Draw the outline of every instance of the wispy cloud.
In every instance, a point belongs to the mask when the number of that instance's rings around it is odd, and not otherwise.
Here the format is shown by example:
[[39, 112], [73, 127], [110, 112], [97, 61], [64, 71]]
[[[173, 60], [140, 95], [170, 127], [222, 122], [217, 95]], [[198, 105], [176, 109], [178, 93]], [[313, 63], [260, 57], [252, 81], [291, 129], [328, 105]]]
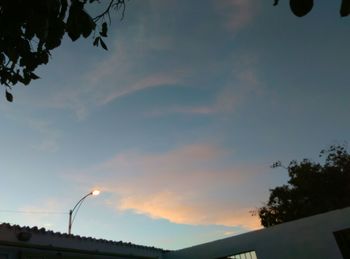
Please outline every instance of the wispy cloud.
[[106, 104], [120, 97], [131, 94], [135, 92], [149, 88], [157, 87], [161, 86], [165, 86], [177, 83], [178, 82], [177, 77], [174, 73], [174, 75], [168, 74], [153, 74], [145, 77], [135, 82], [134, 82], [126, 87], [123, 87], [119, 89], [115, 89], [108, 94], [104, 96], [102, 96], [100, 103], [102, 104]]
[[246, 26], [252, 21], [257, 10], [258, 2], [251, 0], [224, 0], [216, 1], [214, 0], [216, 5], [217, 5], [218, 9], [225, 18], [225, 26], [233, 33], [237, 32]]
[[257, 168], [235, 167], [231, 165], [225, 165], [224, 159], [228, 159], [229, 153], [215, 146], [209, 145], [195, 144], [178, 148], [165, 153], [148, 155], [135, 152], [121, 154], [89, 171], [89, 175], [84, 174], [84, 178], [75, 173], [75, 181], [80, 181], [81, 184], [87, 184], [91, 182], [96, 182], [106, 191], [114, 194], [114, 199], [107, 204], [121, 211], [130, 211], [158, 219], [166, 219], [174, 223], [201, 225], [208, 225], [213, 224], [229, 226], [237, 226], [249, 229], [259, 228], [259, 223], [256, 217], [252, 217], [248, 211], [255, 205], [251, 203], [251, 197], [242, 197], [242, 192], [246, 193], [246, 188], [255, 188], [255, 182], [254, 177], [258, 172]]
[[[106, 58], [96, 63], [91, 69], [80, 75], [75, 75], [75, 79], [70, 81], [68, 85], [61, 85], [57, 87], [60, 91], [54, 89], [47, 98], [39, 101], [39, 105], [61, 109], [72, 110], [79, 119], [83, 119], [88, 115], [90, 110], [100, 106], [108, 104], [124, 96], [133, 94], [150, 88], [167, 86], [181, 83], [182, 78], [186, 75], [185, 70], [179, 67], [163, 67], [153, 60], [156, 59], [159, 63], [164, 59], [159, 52], [163, 51], [163, 47], [156, 48], [151, 42], [162, 45], [162, 36], [146, 35], [140, 28], [141, 32], [137, 32], [129, 38], [127, 32], [125, 32], [125, 38], [119, 38], [112, 41], [109, 46], [110, 50]], [[139, 28], [145, 25], [139, 24]]]
[[[34, 101], [39, 105], [61, 109], [72, 110], [79, 119], [83, 119], [88, 115], [89, 111], [117, 100], [125, 96], [156, 87], [165, 87], [171, 85], [181, 85], [192, 86], [199, 85], [203, 82], [214, 81], [221, 69], [232, 65], [231, 60], [223, 59], [219, 49], [213, 49], [213, 45], [218, 43], [210, 37], [206, 26], [196, 19], [190, 19], [191, 12], [184, 7], [179, 5], [174, 1], [167, 2], [161, 1], [152, 1], [140, 5], [140, 11], [136, 7], [137, 18], [131, 21], [127, 21], [113, 31], [118, 37], [108, 41], [109, 51], [105, 58], [96, 62], [82, 73], [74, 73], [70, 75], [71, 79], [64, 86], [60, 81], [47, 97]], [[217, 37], [222, 37], [223, 32], [220, 23], [224, 20], [226, 26], [233, 32], [243, 29], [253, 18], [257, 4], [251, 0], [221, 0], [219, 1], [208, 1], [209, 6], [213, 5], [223, 19], [217, 19], [210, 29], [212, 33], [218, 33]], [[230, 94], [230, 98], [221, 96], [219, 92], [217, 99], [213, 103], [197, 107], [169, 107], [161, 112], [177, 113], [210, 114], [233, 109], [236, 105], [238, 97]], [[178, 15], [183, 12], [187, 17], [185, 22], [179, 23], [175, 18], [174, 12]], [[223, 90], [224, 94], [231, 91], [231, 87]], [[139, 15], [145, 12], [150, 12], [149, 16]], [[186, 29], [180, 27], [186, 22]], [[150, 113], [158, 114], [158, 111], [150, 111]], [[202, 17], [198, 17], [205, 19], [205, 12]], [[168, 14], [174, 14], [170, 18]], [[49, 84], [56, 84], [54, 81]]]
[[263, 94], [263, 84], [260, 79], [257, 70], [257, 58], [248, 55], [235, 58], [239, 61], [232, 62], [233, 66], [232, 70], [229, 71], [227, 75], [227, 79], [223, 85], [216, 86], [217, 92], [210, 103], [194, 106], [177, 106], [163, 107], [157, 110], [147, 111], [146, 114], [152, 116], [160, 116], [172, 114], [205, 115], [212, 115], [225, 114], [235, 112], [239, 105], [245, 104], [252, 97]]

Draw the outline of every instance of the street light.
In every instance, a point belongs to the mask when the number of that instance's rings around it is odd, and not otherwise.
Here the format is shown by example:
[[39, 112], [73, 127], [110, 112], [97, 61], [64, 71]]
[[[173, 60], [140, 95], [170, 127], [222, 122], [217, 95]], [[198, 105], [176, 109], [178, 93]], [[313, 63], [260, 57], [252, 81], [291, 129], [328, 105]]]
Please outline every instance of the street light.
[[[69, 219], [68, 230], [68, 234], [71, 234], [71, 230], [72, 226], [73, 223], [77, 213], [82, 203], [87, 197], [91, 195], [96, 196], [100, 194], [100, 191], [98, 190], [93, 190], [93, 191], [87, 194], [78, 201], [73, 208], [69, 212]], [[73, 214], [73, 212], [74, 213], [74, 217]], [[75, 214], [74, 212], [75, 211]]]

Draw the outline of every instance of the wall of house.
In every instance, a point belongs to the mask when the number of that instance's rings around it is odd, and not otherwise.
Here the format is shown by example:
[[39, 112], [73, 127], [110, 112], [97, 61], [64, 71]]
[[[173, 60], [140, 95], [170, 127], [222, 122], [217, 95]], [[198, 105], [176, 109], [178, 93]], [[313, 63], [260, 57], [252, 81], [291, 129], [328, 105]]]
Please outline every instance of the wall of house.
[[323, 258], [342, 259], [342, 256], [334, 236], [333, 232], [345, 229], [350, 228], [350, 207], [343, 209], [334, 211], [282, 224], [268, 228], [203, 244], [183, 249], [167, 253], [164, 257], [166, 259], [209, 259], [220, 258], [250, 251], [255, 251], [258, 259], [297, 259], [314, 259]]

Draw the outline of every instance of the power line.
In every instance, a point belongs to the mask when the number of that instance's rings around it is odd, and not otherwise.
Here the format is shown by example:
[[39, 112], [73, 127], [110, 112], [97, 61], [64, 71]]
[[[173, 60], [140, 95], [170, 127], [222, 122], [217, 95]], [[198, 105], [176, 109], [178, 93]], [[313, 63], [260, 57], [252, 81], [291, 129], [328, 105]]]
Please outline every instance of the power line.
[[69, 214], [66, 212], [49, 211], [35, 211], [19, 210], [0, 210], [0, 213], [12, 213], [29, 214]]

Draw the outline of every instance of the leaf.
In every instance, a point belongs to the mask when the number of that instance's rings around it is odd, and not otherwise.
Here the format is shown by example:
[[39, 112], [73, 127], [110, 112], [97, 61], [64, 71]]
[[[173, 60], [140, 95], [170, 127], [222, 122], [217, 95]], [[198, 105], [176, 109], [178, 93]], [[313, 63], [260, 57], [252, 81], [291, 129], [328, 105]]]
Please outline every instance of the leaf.
[[290, 7], [294, 15], [300, 17], [304, 16], [312, 10], [313, 6], [313, 0], [290, 0]]
[[93, 46], [98, 46], [99, 44], [100, 37], [96, 37], [93, 43]]
[[78, 19], [81, 10], [80, 10], [76, 7], [76, 3], [74, 6], [73, 3], [69, 11], [69, 15], [66, 24], [66, 30], [68, 33], [68, 35], [71, 39], [73, 41], [77, 40], [80, 36], [81, 35], [81, 31], [79, 29], [79, 25], [80, 21]]
[[47, 52], [42, 52], [41, 54], [40, 52], [39, 58], [41, 63], [46, 64], [48, 63], [49, 59], [49, 53]]
[[41, 78], [35, 74], [36, 73], [31, 72], [30, 74], [30, 78], [35, 80]]
[[94, 30], [96, 25], [92, 18], [86, 12], [82, 11], [80, 13], [80, 24], [83, 37], [86, 38], [91, 34], [92, 30]]
[[29, 85], [29, 84], [31, 80], [30, 72], [28, 71], [23, 71], [23, 80], [21, 82], [25, 85]]
[[348, 0], [342, 0], [340, 12], [341, 17], [344, 17], [349, 15], [350, 13], [350, 1]]
[[50, 22], [50, 28], [47, 39], [45, 45], [48, 50], [53, 49], [59, 46], [60, 46], [62, 38], [65, 33], [66, 25], [63, 21], [57, 18]]
[[108, 27], [106, 22], [105, 21], [102, 25], [102, 32], [101, 30], [100, 34], [102, 37], [107, 37], [107, 33]]
[[60, 20], [64, 19], [64, 18], [66, 15], [66, 13], [68, 5], [68, 1], [66, 0], [61, 0], [61, 9], [59, 14], [59, 18]]
[[71, 39], [73, 41], [77, 40], [80, 36], [79, 30], [78, 32], [75, 28], [71, 28], [67, 27], [67, 31], [69, 28], [68, 35]]
[[108, 50], [108, 49], [106, 45], [103, 41], [102, 38], [98, 38], [101, 40], [99, 40], [103, 49]]
[[6, 98], [8, 102], [13, 102], [13, 96], [10, 92], [9, 93], [7, 89], [6, 91]]
[[0, 53], [0, 63], [1, 65], [4, 64], [6, 59], [5, 58], [4, 54], [2, 53]]

